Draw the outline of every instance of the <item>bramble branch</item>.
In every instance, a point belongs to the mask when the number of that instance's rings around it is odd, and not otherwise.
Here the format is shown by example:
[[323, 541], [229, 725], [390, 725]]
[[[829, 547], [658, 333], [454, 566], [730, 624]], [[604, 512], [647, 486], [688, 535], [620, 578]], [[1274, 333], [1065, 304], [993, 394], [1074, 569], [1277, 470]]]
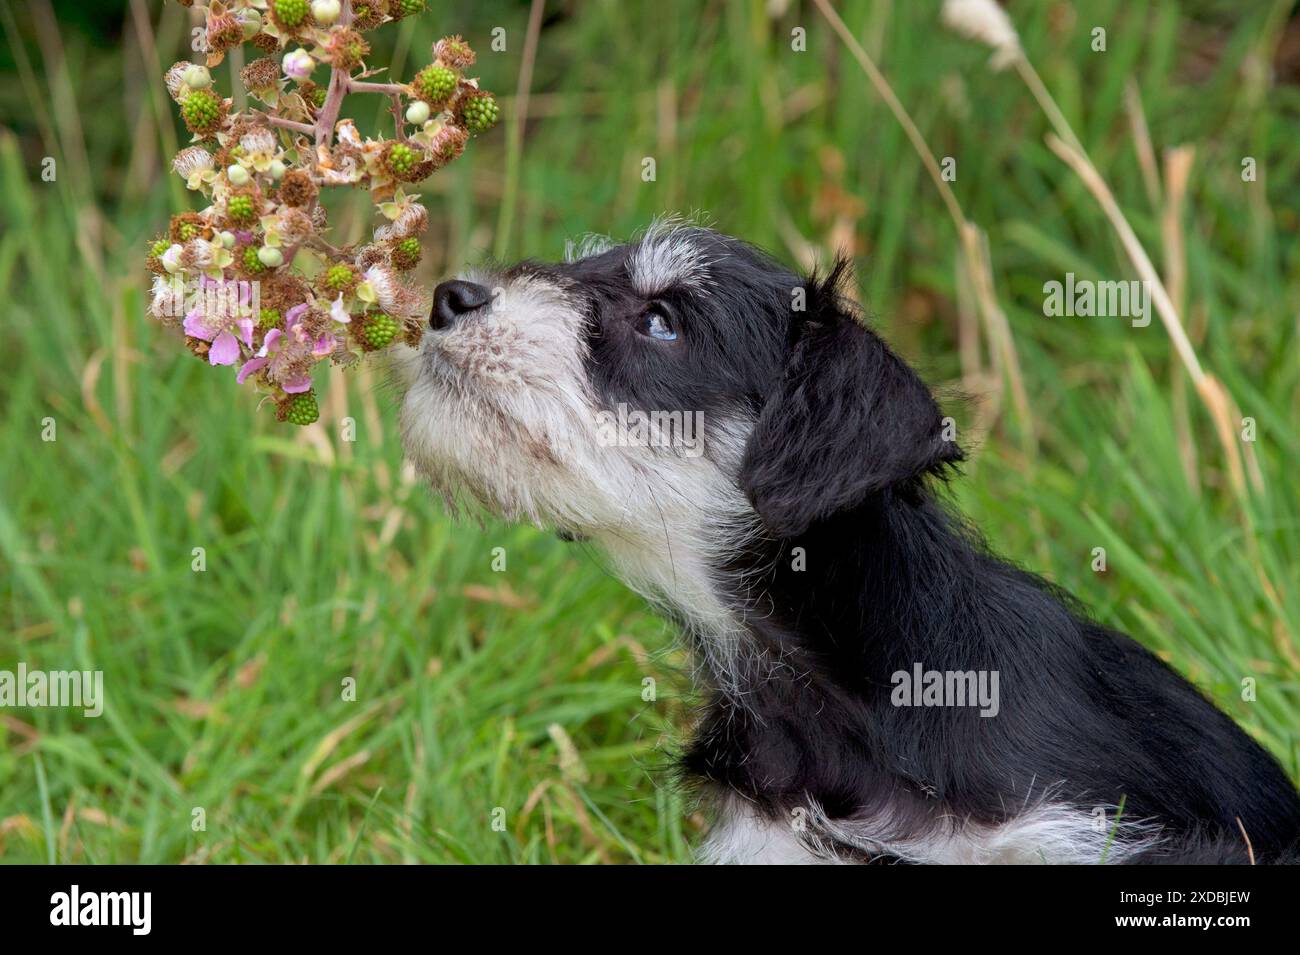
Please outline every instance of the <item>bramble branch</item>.
[[360, 81], [349, 79], [348, 84], [348, 92], [365, 93], [378, 93], [397, 96], [403, 94], [407, 91], [405, 87], [399, 84], [389, 83], [376, 83]]
[[263, 116], [271, 126], [311, 135], [315, 133], [315, 127], [309, 124], [286, 119], [270, 113], [260, 113], [259, 115]]
[[[404, 189], [459, 158], [470, 138], [496, 124], [500, 111], [493, 96], [464, 74], [477, 57], [459, 35], [441, 38], [409, 85], [367, 79], [384, 69], [364, 66], [370, 47], [363, 33], [425, 12], [425, 0], [373, 5], [358, 20], [350, 0], [280, 0], [197, 3], [178, 1], [206, 12], [205, 63], [177, 62], [164, 75], [166, 86], [194, 140], [173, 158], [173, 169], [204, 202], [201, 210], [179, 212], [149, 246], [145, 264], [153, 275], [150, 314], [183, 332], [188, 349], [212, 366], [235, 366], [235, 380], [273, 398], [279, 419], [306, 426], [319, 417], [311, 372], [322, 360], [347, 365], [397, 342], [418, 346], [428, 311], [422, 284], [411, 276], [421, 257], [420, 234], [428, 227], [429, 211]], [[369, 238], [340, 248], [327, 240], [328, 221], [318, 200], [322, 187], [364, 188], [384, 218]], [[351, 126], [346, 148], [336, 147], [344, 98], [350, 93], [375, 93], [390, 100], [396, 135], [365, 138]], [[231, 97], [217, 91], [211, 69], [230, 56], [244, 93]], [[240, 54], [247, 41], [268, 55], [248, 62]], [[310, 78], [321, 65], [328, 65], [329, 81], [322, 90]], [[310, 249], [313, 269], [299, 269], [298, 251]], [[246, 96], [256, 97], [265, 108], [247, 108]], [[184, 301], [186, 288], [206, 295]]]

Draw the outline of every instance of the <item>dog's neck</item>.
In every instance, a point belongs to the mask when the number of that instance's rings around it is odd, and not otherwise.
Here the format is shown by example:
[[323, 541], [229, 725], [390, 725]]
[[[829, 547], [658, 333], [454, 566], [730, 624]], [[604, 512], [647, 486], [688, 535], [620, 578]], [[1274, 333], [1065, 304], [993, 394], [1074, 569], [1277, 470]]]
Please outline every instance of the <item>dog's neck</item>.
[[941, 505], [922, 489], [912, 488], [905, 493], [878, 494], [854, 510], [816, 524], [797, 538], [789, 541], [759, 540], [736, 552], [732, 565], [723, 569], [723, 578], [745, 582], [733, 598], [758, 644], [790, 655], [804, 655], [812, 663], [838, 674], [858, 673], [865, 679], [901, 657], [924, 653], [942, 635], [932, 632], [935, 620], [958, 619], [975, 611], [981, 595], [969, 584], [984, 558]]
[[[741, 693], [754, 645], [742, 614], [730, 595], [730, 588], [720, 585], [718, 569], [728, 558], [718, 547], [716, 515], [708, 522], [700, 521], [704, 514], [664, 512], [658, 526], [643, 534], [625, 530], [615, 533], [598, 533], [593, 537], [609, 557], [618, 576], [679, 626], [697, 663], [697, 681], [728, 694]], [[733, 520], [733, 526], [752, 526], [742, 520]], [[738, 531], [736, 537], [746, 536], [746, 531]]]
[[704, 515], [689, 507], [663, 509], [659, 523], [643, 533], [596, 534], [619, 576], [680, 625], [701, 665], [696, 675], [706, 691], [718, 691], [743, 706], [752, 686], [776, 679], [806, 687], [809, 669], [871, 679], [902, 658], [918, 659], [933, 635], [920, 628], [920, 620], [966, 612], [959, 602], [978, 598], [975, 589], [959, 582], [974, 572], [978, 554], [954, 525], [952, 518], [922, 490], [914, 489], [905, 494], [879, 495], [850, 513], [819, 523], [794, 540], [777, 540], [764, 534], [756, 516], [739, 502], [727, 515]]
[[[614, 572], [680, 625], [697, 662], [696, 681], [743, 706], [754, 686], [776, 681], [789, 684], [792, 692], [824, 692], [829, 680], [838, 692], [865, 693], [896, 671], [933, 658], [932, 647], [944, 644], [943, 623], [981, 617], [980, 602], [989, 599], [977, 582], [981, 574], [1009, 570], [991, 557], [938, 502], [923, 480], [873, 495], [851, 510], [820, 521], [794, 539], [782, 540], [770, 535], [732, 478], [743, 442], [718, 440], [708, 445], [719, 458], [672, 462], [692, 470], [691, 488], [707, 484], [708, 493], [641, 494], [626, 505], [626, 519], [582, 529], [609, 556]], [[970, 654], [978, 656], [983, 633], [976, 632]], [[810, 671], [825, 677], [809, 683]]]
[[[711, 660], [725, 654], [725, 675], [711, 688], [744, 693], [748, 684], [798, 677], [812, 669], [869, 679], [904, 656], [915, 660], [938, 635], [927, 629], [935, 619], [970, 613], [980, 594], [969, 582], [983, 557], [950, 515], [922, 489], [913, 488], [904, 493], [878, 495], [852, 511], [818, 523], [796, 538], [783, 541], [763, 533], [754, 521], [739, 522], [725, 547], [710, 552], [680, 547], [681, 555], [694, 559], [676, 568], [678, 586], [661, 586], [659, 604], [686, 627]], [[711, 652], [710, 641], [721, 644], [721, 653]]]

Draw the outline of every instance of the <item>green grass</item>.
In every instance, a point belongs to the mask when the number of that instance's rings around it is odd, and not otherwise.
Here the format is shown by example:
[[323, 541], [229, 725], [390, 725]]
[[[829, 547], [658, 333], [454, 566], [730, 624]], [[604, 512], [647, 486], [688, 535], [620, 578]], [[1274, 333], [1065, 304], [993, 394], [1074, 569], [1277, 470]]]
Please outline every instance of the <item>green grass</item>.
[[[95, 41], [83, 10], [43, 19], [41, 1], [1, 18], [9, 42], [0, 92], [0, 668], [103, 669], [109, 702], [101, 719], [55, 709], [0, 710], [0, 857], [7, 861], [684, 862], [703, 822], [668, 770], [689, 714], [690, 690], [670, 629], [603, 571], [598, 557], [531, 528], [453, 522], [402, 467], [392, 395], [377, 372], [324, 381], [323, 423], [303, 433], [278, 424], [226, 375], [212, 372], [144, 313], [143, 247], [186, 196], [164, 164], [181, 132], [131, 21], [116, 39]], [[995, 282], [1024, 372], [1038, 446], [1027, 444], [1027, 425], [959, 362], [955, 233], [903, 134], [810, 6], [770, 21], [765, 2], [604, 3], [549, 19], [541, 35], [530, 119], [517, 155], [502, 128], [423, 188], [434, 215], [421, 274], [430, 282], [469, 259], [560, 255], [564, 239], [591, 230], [625, 236], [662, 211], [704, 209], [720, 226], [794, 259], [795, 234], [827, 256], [842, 238], [853, 241], [864, 299], [889, 336], [945, 391], [973, 393], [953, 410], [968, 432], [989, 419], [957, 498], [1002, 551], [1059, 582], [1184, 671], [1296, 773], [1300, 699], [1300, 502], [1297, 498], [1300, 300], [1300, 87], [1249, 81], [1276, 48], [1290, 4], [1144, 3], [1009, 4], [1025, 46], [1160, 267], [1161, 217], [1145, 190], [1121, 95], [1129, 77], [1137, 84], [1157, 151], [1186, 142], [1197, 148], [1183, 228], [1188, 264], [1187, 313], [1202, 360], [1257, 423], [1262, 490], [1234, 495], [1208, 415], [1174, 364], [1166, 332], [1117, 320], [1044, 318], [1041, 285], [1072, 270], [1081, 277], [1133, 277], [1111, 230], [1084, 188], [1043, 143], [1046, 122], [1017, 78], [985, 70], [986, 51], [939, 30], [932, 4], [845, 2], [836, 5], [887, 74], [938, 155], [958, 158], [957, 196], [989, 235]], [[511, 117], [528, 5], [459, 4], [391, 29], [377, 56], [402, 75], [417, 67], [438, 27], [463, 33], [481, 50], [481, 74]], [[150, 4], [163, 67], [182, 55], [186, 27], [180, 7]], [[359, 230], [365, 211], [338, 204], [339, 230]], [[1089, 51], [1091, 26], [1108, 27], [1108, 52]], [[792, 27], [807, 28], [809, 53], [789, 51]], [[506, 26], [508, 51], [488, 52], [489, 31]], [[1259, 182], [1241, 182], [1241, 157], [1257, 158]], [[41, 157], [58, 159], [57, 181], [40, 180]], [[643, 156], [656, 157], [657, 181], [640, 180]], [[342, 417], [356, 418], [357, 441], [341, 441]], [[1092, 572], [1093, 547], [1107, 549], [1107, 572]], [[57, 441], [41, 441], [44, 418], [55, 419]], [[192, 571], [193, 548], [205, 548], [206, 571]], [[1256, 701], [1242, 700], [1244, 678], [1257, 680]], [[118, 5], [94, 14], [112, 28]]]

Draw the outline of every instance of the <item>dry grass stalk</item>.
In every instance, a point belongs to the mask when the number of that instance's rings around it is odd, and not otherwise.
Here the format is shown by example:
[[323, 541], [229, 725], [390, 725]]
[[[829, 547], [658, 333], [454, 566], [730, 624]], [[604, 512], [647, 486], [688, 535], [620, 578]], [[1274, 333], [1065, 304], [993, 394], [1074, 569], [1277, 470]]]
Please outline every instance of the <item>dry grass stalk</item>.
[[[1132, 229], [1109, 188], [1024, 52], [1007, 15], [993, 0], [946, 0], [943, 10], [944, 23], [966, 36], [996, 48], [994, 67], [1013, 65], [1056, 131], [1046, 137], [1049, 147], [1070, 166], [1097, 200], [1119, 238], [1140, 279], [1150, 288], [1153, 302], [1177, 354], [1210, 415], [1224, 451], [1232, 487], [1239, 496], [1244, 496], [1246, 485], [1243, 457], [1253, 462], [1253, 450], [1237, 440], [1234, 418], [1239, 421], [1241, 416], [1229, 392], [1217, 378], [1203, 369], [1185, 330], [1180, 314], [1139, 239]], [[1250, 465], [1250, 479], [1257, 488], [1262, 486], [1262, 475], [1256, 462]]]
[[[1165, 280], [1176, 311], [1184, 315], [1186, 300], [1186, 271], [1185, 248], [1182, 224], [1184, 203], [1195, 151], [1192, 146], [1179, 146], [1165, 152], [1165, 169], [1168, 192], [1157, 204], [1161, 211], [1161, 226]], [[1201, 486], [1197, 464], [1196, 445], [1187, 402], [1182, 366], [1175, 356], [1171, 361], [1170, 373], [1175, 427], [1181, 463], [1190, 486], [1199, 494]]]
[[1233, 415], [1240, 416], [1230, 395], [1219, 380], [1204, 370], [1186, 333], [1183, 324], [1166, 288], [1107, 185], [1085, 154], [1053, 134], [1047, 134], [1047, 145], [1073, 169], [1093, 195], [1109, 220], [1139, 277], [1149, 287], [1156, 311], [1170, 336], [1176, 353], [1186, 369], [1214, 424], [1217, 435], [1224, 450], [1233, 489], [1240, 494], [1245, 490], [1245, 478]]
[[1019, 359], [1005, 314], [997, 302], [986, 238], [977, 225], [967, 219], [950, 185], [943, 177], [939, 163], [920, 131], [884, 76], [866, 51], [827, 0], [813, 1], [838, 35], [896, 119], [928, 172], [957, 228], [966, 280], [974, 295], [990, 346], [990, 356], [995, 367], [1004, 373], [1020, 423], [1026, 455], [1032, 459], [1036, 446], [1036, 433], [1023, 380]]
[[1130, 78], [1125, 86], [1124, 99], [1126, 113], [1129, 119], [1135, 149], [1148, 198], [1153, 208], [1161, 208], [1163, 204], [1161, 183], [1155, 153], [1137, 84]]

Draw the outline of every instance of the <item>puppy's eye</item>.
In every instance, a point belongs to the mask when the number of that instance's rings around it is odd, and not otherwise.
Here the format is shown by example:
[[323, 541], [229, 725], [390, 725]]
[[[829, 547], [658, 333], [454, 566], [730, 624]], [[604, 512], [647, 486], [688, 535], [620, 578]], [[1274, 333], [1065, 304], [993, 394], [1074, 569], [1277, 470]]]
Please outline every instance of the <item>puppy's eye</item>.
[[637, 326], [637, 331], [648, 337], [662, 341], [673, 341], [678, 337], [676, 328], [671, 318], [662, 310], [656, 309], [648, 312], [639, 319]]

